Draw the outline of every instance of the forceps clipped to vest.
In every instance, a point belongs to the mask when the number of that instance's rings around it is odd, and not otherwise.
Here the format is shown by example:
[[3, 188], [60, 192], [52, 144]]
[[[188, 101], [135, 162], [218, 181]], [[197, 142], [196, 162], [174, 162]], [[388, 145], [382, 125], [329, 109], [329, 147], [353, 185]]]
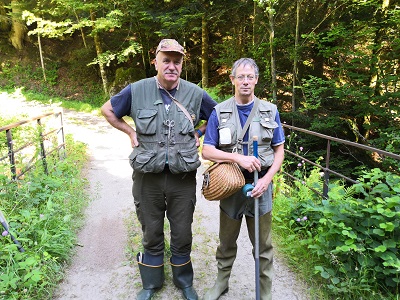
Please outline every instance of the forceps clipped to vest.
[[175, 121], [173, 120], [172, 120], [166, 119], [168, 120], [164, 120], [163, 124], [168, 127], [168, 140], [170, 140], [171, 136], [172, 129], [175, 125]]

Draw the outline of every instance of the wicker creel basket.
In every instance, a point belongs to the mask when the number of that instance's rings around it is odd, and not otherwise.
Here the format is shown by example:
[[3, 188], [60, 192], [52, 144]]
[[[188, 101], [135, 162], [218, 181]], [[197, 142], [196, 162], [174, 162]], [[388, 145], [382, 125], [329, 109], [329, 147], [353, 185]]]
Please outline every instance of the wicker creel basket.
[[242, 188], [245, 184], [245, 180], [243, 175], [239, 167], [236, 163], [215, 163], [203, 172], [203, 181], [202, 192], [204, 196], [208, 200], [221, 200], [226, 198], [233, 194]]

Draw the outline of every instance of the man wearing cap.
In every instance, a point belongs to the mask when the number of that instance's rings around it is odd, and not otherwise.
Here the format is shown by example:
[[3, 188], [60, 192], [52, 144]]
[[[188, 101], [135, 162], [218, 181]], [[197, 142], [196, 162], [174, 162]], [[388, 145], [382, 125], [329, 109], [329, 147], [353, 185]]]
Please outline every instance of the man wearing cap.
[[[174, 283], [182, 292], [184, 299], [199, 299], [193, 287], [193, 269], [190, 256], [192, 244], [192, 232], [191, 228], [196, 201], [196, 171], [200, 164], [198, 153], [199, 137], [204, 134], [205, 126], [195, 129], [201, 119], [207, 121], [216, 103], [206, 92], [196, 85], [180, 78], [184, 56], [184, 48], [174, 39], [162, 39], [156, 50], [155, 67], [158, 73], [155, 77], [144, 79], [128, 85], [102, 106], [102, 113], [111, 125], [127, 134], [130, 138], [133, 150], [129, 158], [133, 171], [133, 185], [132, 189], [137, 215], [142, 227], [144, 252], [136, 254], [142, 281], [143, 289], [137, 294], [137, 300], [150, 299], [156, 291], [162, 287], [164, 280], [164, 215], [169, 219], [171, 234], [170, 248], [172, 255], [170, 260]], [[130, 116], [135, 124], [135, 130], [123, 120], [123, 116]]]

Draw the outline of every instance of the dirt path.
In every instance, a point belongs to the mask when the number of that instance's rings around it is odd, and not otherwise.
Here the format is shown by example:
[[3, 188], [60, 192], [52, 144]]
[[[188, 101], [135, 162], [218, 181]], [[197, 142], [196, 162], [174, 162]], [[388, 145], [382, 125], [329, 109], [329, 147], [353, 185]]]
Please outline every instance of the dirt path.
[[[65, 133], [73, 134], [74, 138], [87, 144], [90, 152], [90, 161], [87, 174], [90, 185], [91, 202], [86, 212], [86, 222], [79, 234], [79, 240], [74, 259], [66, 274], [65, 279], [60, 285], [54, 299], [60, 300], [65, 299], [103, 300], [110, 299], [134, 299], [141, 286], [140, 278], [136, 264], [131, 264], [125, 254], [128, 240], [127, 219], [135, 212], [131, 192], [131, 169], [127, 160], [130, 150], [128, 137], [110, 126], [103, 118], [90, 114], [64, 111]], [[200, 193], [201, 173], [202, 167], [198, 173], [198, 197], [193, 227], [194, 239], [192, 257], [195, 274], [194, 285], [200, 297], [213, 284], [216, 274], [215, 250], [218, 242], [219, 210], [218, 203], [205, 200]], [[232, 273], [229, 292], [219, 299], [254, 299], [254, 262], [244, 220], [238, 243], [239, 247], [238, 254]], [[275, 257], [274, 265], [275, 273], [273, 284], [273, 298], [283, 300], [309, 300], [306, 289], [296, 279], [279, 258]], [[166, 265], [166, 281], [164, 287], [153, 299], [181, 299], [180, 292], [172, 285], [170, 268]], [[18, 103], [19, 112], [22, 105], [33, 107], [32, 104], [24, 104]], [[40, 111], [36, 105], [34, 114]], [[49, 109], [41, 107], [42, 111]]]

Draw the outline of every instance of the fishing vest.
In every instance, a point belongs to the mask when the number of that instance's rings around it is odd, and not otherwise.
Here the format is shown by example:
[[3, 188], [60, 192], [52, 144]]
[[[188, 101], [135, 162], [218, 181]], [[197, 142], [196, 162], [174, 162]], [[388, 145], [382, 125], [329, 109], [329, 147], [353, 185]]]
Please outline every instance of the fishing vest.
[[[130, 114], [135, 124], [139, 146], [135, 147], [130, 157], [130, 163], [134, 170], [143, 173], [158, 173], [164, 170], [166, 163], [173, 174], [194, 171], [200, 166], [200, 162], [194, 134], [195, 130], [192, 124], [176, 104], [172, 101], [168, 111], [166, 110], [155, 78], [148, 78], [131, 84], [132, 101]], [[197, 124], [199, 120], [200, 109], [203, 95], [203, 90], [199, 87], [187, 81], [180, 79], [179, 88], [176, 92], [175, 97], [187, 110], [192, 118], [193, 123]]]
[[261, 163], [261, 168], [266, 169], [271, 166], [274, 160], [274, 152], [271, 145], [274, 129], [278, 127], [278, 125], [275, 120], [277, 109], [276, 105], [266, 101], [260, 100], [255, 97], [254, 101], [259, 101], [259, 104], [256, 110], [252, 121], [249, 126], [249, 141], [243, 142], [245, 141], [239, 139], [242, 129], [235, 100], [233, 97], [219, 104], [215, 108], [219, 122], [219, 149], [226, 152], [236, 152], [243, 154], [244, 147], [248, 147], [248, 155], [254, 155], [252, 137], [257, 136], [258, 138], [258, 157]]

